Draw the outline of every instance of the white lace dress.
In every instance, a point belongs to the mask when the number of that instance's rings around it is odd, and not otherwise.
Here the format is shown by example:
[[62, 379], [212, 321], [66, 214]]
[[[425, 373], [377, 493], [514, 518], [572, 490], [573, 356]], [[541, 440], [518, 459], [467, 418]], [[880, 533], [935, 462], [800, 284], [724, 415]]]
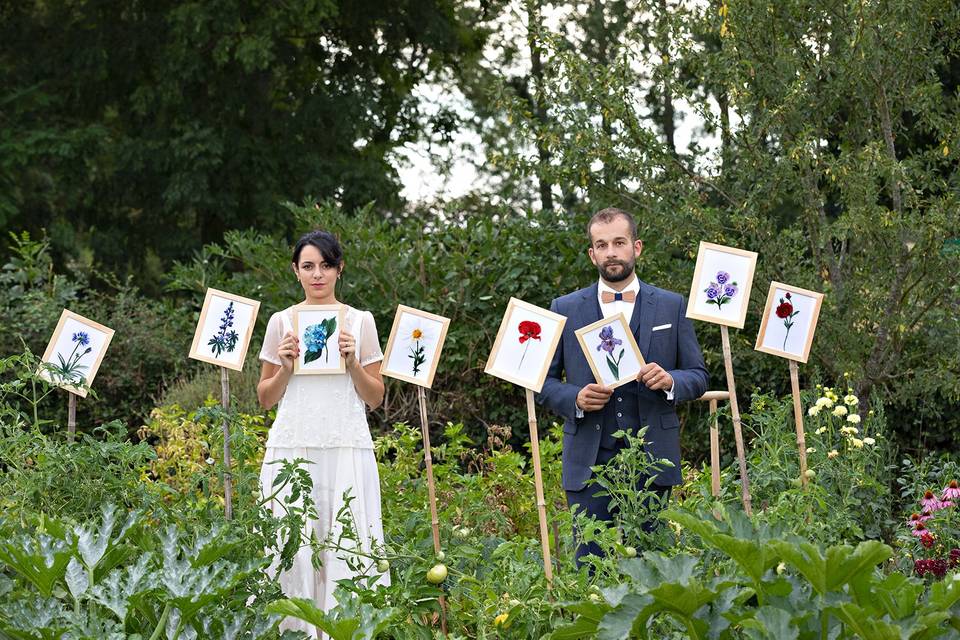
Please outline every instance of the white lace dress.
[[[311, 461], [307, 466], [313, 482], [313, 499], [320, 519], [308, 522], [309, 530], [321, 541], [332, 533], [336, 541], [342, 528], [337, 521], [337, 514], [344, 504], [343, 495], [348, 489], [352, 496], [351, 511], [362, 549], [368, 552], [374, 542], [382, 543], [383, 535], [379, 476], [364, 403], [360, 398], [349, 375], [345, 374], [292, 376], [278, 406], [276, 419], [269, 432], [260, 479], [264, 496], [271, 495], [274, 480], [281, 468], [277, 460], [302, 458]], [[310, 547], [300, 549], [292, 568], [281, 575], [280, 582], [285, 596], [307, 598], [327, 612], [336, 604], [333, 594], [338, 580], [354, 576], [344, 559], [346, 552], [324, 551], [319, 571], [312, 566]], [[359, 363], [363, 366], [383, 360], [373, 315], [347, 306], [343, 324], [356, 340]], [[292, 329], [291, 307], [272, 316], [267, 327], [260, 359], [277, 365], [281, 364], [277, 351], [282, 336]], [[297, 620], [286, 619], [280, 629], [298, 629], [318, 638], [323, 637], [313, 626]], [[268, 505], [278, 517], [284, 513], [283, 505], [275, 498]], [[381, 584], [389, 584], [389, 575], [381, 577]]]

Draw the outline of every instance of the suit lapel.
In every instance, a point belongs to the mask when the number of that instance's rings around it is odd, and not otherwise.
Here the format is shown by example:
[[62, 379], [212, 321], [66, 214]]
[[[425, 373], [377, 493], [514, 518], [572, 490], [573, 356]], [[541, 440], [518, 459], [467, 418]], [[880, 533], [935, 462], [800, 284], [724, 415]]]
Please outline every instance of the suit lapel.
[[579, 326], [586, 326], [601, 319], [602, 315], [598, 297], [598, 282], [580, 291], [585, 303], [578, 308], [582, 309], [582, 322]]
[[630, 327], [633, 332], [644, 359], [647, 360], [656, 308], [658, 302], [655, 288], [641, 281], [640, 286], [640, 299], [635, 306], [630, 322]]

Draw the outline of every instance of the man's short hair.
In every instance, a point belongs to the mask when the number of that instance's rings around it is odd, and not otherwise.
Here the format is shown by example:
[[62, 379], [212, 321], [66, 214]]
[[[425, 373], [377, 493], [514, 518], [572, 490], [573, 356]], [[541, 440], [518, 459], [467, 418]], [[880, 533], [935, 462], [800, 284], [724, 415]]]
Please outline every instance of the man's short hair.
[[609, 223], [619, 217], [626, 219], [629, 226], [631, 241], [637, 240], [637, 223], [631, 214], [624, 210], [613, 207], [609, 207], [596, 212], [591, 218], [587, 225], [587, 232], [588, 240], [592, 246], [591, 227], [597, 223]]

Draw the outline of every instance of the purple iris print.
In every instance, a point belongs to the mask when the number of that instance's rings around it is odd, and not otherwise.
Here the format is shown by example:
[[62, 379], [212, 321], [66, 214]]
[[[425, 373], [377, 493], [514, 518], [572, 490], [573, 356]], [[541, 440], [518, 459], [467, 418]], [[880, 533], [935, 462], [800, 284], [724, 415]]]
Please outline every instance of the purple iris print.
[[715, 277], [715, 281], [710, 282], [708, 286], [704, 291], [707, 297], [706, 304], [716, 305], [719, 311], [725, 303], [729, 302], [739, 291], [736, 281], [730, 281], [731, 277], [729, 273], [724, 271], [718, 271]]
[[615, 348], [623, 343], [622, 339], [615, 338], [612, 324], [602, 327], [599, 333], [600, 342], [597, 346], [597, 351], [602, 350], [606, 352], [606, 362], [615, 380], [619, 380], [619, 365], [625, 353], [625, 349], [621, 348], [617, 357], [614, 361], [613, 354]]

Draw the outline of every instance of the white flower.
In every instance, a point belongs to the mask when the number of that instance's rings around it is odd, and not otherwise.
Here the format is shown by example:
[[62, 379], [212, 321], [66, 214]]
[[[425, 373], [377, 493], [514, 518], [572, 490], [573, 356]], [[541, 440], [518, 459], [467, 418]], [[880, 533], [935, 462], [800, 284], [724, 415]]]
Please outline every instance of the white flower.
[[820, 427], [814, 432], [818, 435], [819, 435], [825, 432], [827, 428], [825, 427]]
[[212, 457], [208, 457], [205, 461], [208, 465], [212, 465], [216, 462], [215, 461]]
[[806, 450], [806, 453], [814, 453], [816, 452], [816, 448], [812, 447], [808, 447]]
[[859, 401], [855, 395], [849, 394], [844, 397], [844, 403], [849, 406], [856, 406]]
[[813, 405], [815, 406], [811, 406], [808, 410], [808, 415], [812, 417], [818, 415], [820, 411], [820, 406], [818, 405]]
[[828, 397], [822, 397], [817, 400], [816, 405], [821, 407], [830, 408], [834, 405], [834, 401]]
[[841, 405], [834, 408], [833, 412], [832, 412], [834, 416], [841, 417], [845, 416], [848, 412], [846, 407]]
[[851, 414], [847, 416], [847, 422], [849, 422], [855, 424], [859, 424], [861, 421], [861, 417], [857, 414]]
[[863, 443], [867, 445], [874, 445], [876, 442], [874, 438], [870, 437], [867, 437], [863, 438]]
[[863, 440], [856, 438], [852, 438], [850, 442], [856, 448], [862, 448], [864, 445], [864, 440]]
[[839, 453], [836, 449], [832, 449], [826, 456], [830, 459], [836, 458], [839, 454]]

